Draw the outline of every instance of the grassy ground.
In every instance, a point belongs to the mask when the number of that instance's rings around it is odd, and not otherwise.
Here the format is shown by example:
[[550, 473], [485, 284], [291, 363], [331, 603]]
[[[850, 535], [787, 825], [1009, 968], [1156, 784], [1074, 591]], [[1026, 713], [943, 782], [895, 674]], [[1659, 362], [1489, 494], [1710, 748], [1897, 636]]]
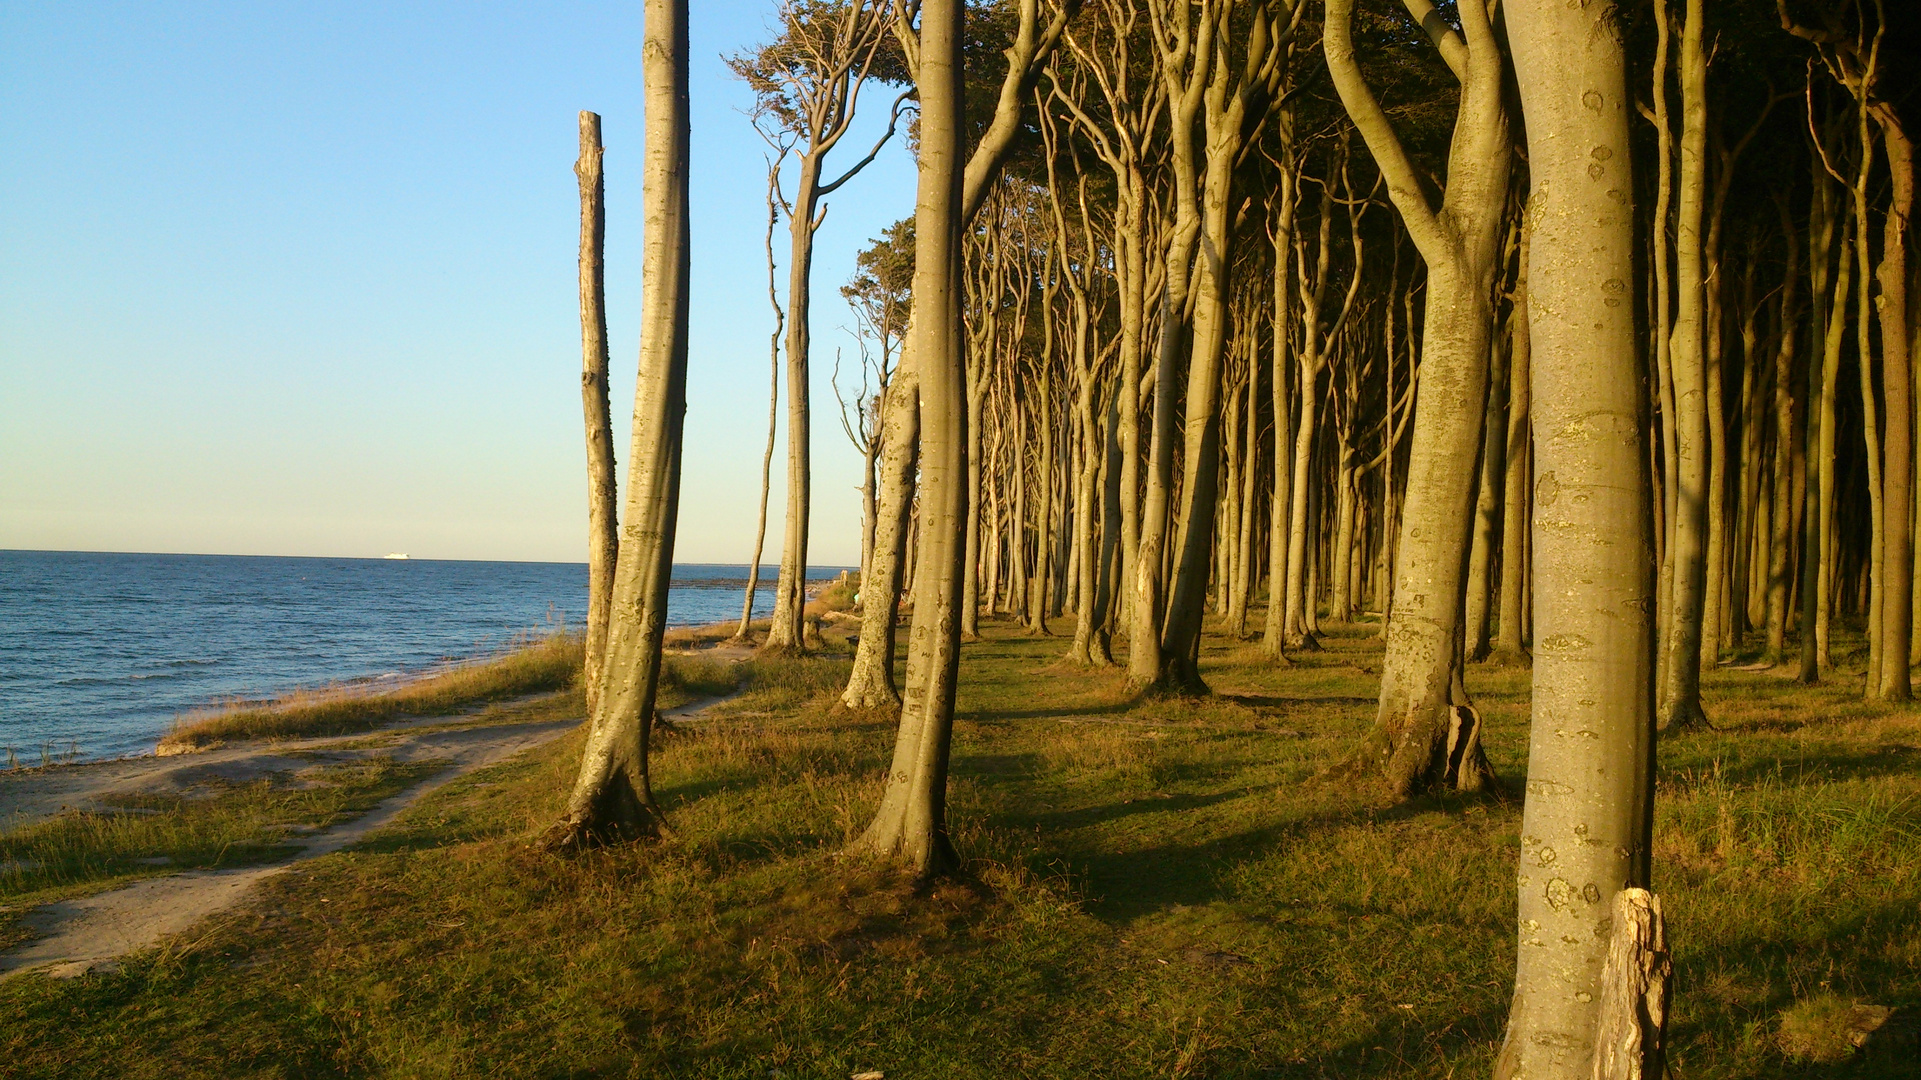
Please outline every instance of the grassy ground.
[[[430, 1076], [841, 1077], [872, 1068], [895, 1080], [919, 1077], [1484, 1077], [1501, 1034], [1512, 973], [1517, 801], [1434, 797], [1395, 807], [1316, 777], [1357, 739], [1371, 715], [1379, 648], [1360, 627], [1278, 671], [1244, 646], [1209, 639], [1202, 666], [1218, 695], [1203, 702], [1127, 701], [1117, 675], [1061, 666], [1065, 644], [993, 626], [965, 651], [949, 815], [970, 876], [926, 891], [836, 853], [875, 807], [892, 721], [831, 710], [845, 661], [758, 661], [725, 719], [663, 739], [655, 779], [674, 826], [669, 840], [562, 860], [530, 853], [526, 842], [560, 813], [579, 738], [443, 787], [370, 843], [269, 883], [249, 910], [220, 920], [197, 950], [136, 958], [117, 974], [0, 984], [0, 1070], [23, 1076]], [[1921, 717], [1862, 704], [1842, 688], [1803, 688], [1770, 675], [1720, 671], [1709, 678], [1710, 712], [1720, 730], [1680, 736], [1663, 745], [1656, 865], [1677, 956], [1674, 1064], [1679, 1077], [1912, 1076], [1912, 1059], [1876, 1054], [1816, 1063], [1784, 1057], [1778, 1032], [1786, 1012], [1800, 1030], [1861, 1001], [1915, 1009], [1921, 988]], [[1527, 672], [1483, 666], [1471, 674], [1494, 766], [1512, 783], [1524, 770]]]
[[0, 948], [17, 942], [23, 933], [14, 917], [32, 905], [88, 893], [175, 870], [238, 866], [281, 858], [293, 850], [285, 842], [294, 836], [363, 813], [415, 780], [438, 770], [438, 762], [399, 763], [382, 756], [351, 763], [321, 764], [240, 784], [210, 782], [189, 793], [121, 797], [93, 810], [71, 811], [0, 835]]
[[159, 743], [160, 753], [187, 752], [237, 740], [331, 735], [367, 730], [408, 717], [439, 716], [468, 706], [564, 688], [577, 681], [582, 664], [582, 638], [571, 634], [553, 634], [530, 641], [495, 657], [458, 665], [410, 681], [395, 689], [385, 691], [372, 684], [346, 684], [299, 691], [265, 702], [238, 702], [181, 717]]

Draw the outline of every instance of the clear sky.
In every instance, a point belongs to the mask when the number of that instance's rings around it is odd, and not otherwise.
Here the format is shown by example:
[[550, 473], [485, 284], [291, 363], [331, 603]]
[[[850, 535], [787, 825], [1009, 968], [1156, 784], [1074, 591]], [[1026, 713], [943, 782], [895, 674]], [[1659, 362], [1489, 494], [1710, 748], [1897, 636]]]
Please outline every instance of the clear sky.
[[[603, 113], [616, 445], [624, 468], [637, 343], [641, 136], [640, 3], [453, 4], [101, 3], [16, 1], [0, 6], [0, 548], [12, 548], [579, 561], [584, 558], [585, 487], [578, 384], [576, 110]], [[743, 114], [749, 96], [720, 59], [767, 37], [772, 0], [695, 0], [692, 6], [693, 286], [689, 404], [678, 561], [743, 562], [752, 543], [768, 391], [763, 145]], [[899, 141], [831, 200], [815, 263], [813, 563], [857, 562], [859, 460], [836, 419], [828, 378], [852, 321], [838, 293], [859, 247], [913, 207], [912, 159]], [[882, 127], [892, 91], [870, 86], [864, 125], [835, 152], [842, 166], [858, 159]], [[778, 556], [783, 445], [777, 452], [768, 559]]]

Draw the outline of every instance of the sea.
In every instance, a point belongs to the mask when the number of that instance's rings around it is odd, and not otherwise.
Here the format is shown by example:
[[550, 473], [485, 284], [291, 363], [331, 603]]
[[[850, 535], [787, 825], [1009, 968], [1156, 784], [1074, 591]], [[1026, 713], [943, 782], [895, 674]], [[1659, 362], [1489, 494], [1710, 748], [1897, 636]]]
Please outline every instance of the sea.
[[[0, 769], [9, 750], [20, 764], [38, 764], [46, 758], [88, 760], [149, 752], [176, 715], [225, 700], [266, 697], [291, 690], [357, 680], [385, 680], [506, 649], [525, 637], [584, 625], [587, 583], [586, 564], [67, 552], [0, 550]], [[746, 564], [676, 564], [669, 595], [669, 623], [677, 627], [738, 619], [748, 572]], [[754, 613], [769, 615], [776, 567], [763, 567]], [[842, 567], [811, 567], [809, 579], [824, 581], [841, 573]]]

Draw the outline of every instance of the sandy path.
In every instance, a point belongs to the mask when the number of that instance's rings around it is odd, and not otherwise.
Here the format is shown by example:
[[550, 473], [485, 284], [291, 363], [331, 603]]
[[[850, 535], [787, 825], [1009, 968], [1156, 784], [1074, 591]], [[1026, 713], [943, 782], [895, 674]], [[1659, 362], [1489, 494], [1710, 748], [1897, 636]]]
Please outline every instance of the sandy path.
[[[303, 847], [298, 854], [276, 863], [228, 869], [188, 871], [73, 900], [43, 905], [27, 913], [21, 921], [39, 937], [0, 956], [0, 980], [38, 968], [52, 978], [74, 977], [95, 969], [111, 970], [117, 958], [188, 930], [207, 917], [235, 905], [255, 883], [286, 871], [297, 863], [348, 848], [386, 825], [420, 797], [451, 780], [546, 743], [578, 724], [578, 720], [539, 723], [492, 725], [419, 732], [382, 732], [382, 745], [348, 748], [337, 744], [368, 740], [367, 736], [291, 741], [267, 747], [239, 748], [180, 758], [132, 759], [70, 770], [74, 777], [53, 773], [42, 787], [0, 788], [0, 820], [56, 812], [61, 805], [81, 805], [110, 793], [190, 785], [196, 778], [256, 775], [294, 765], [311, 768], [315, 759], [287, 757], [288, 750], [301, 749], [336, 761], [387, 753], [399, 760], [448, 760], [451, 765], [380, 803], [368, 813], [291, 843]], [[733, 696], [702, 700], [662, 714], [669, 719], [688, 719]], [[89, 781], [76, 774], [98, 773]]]

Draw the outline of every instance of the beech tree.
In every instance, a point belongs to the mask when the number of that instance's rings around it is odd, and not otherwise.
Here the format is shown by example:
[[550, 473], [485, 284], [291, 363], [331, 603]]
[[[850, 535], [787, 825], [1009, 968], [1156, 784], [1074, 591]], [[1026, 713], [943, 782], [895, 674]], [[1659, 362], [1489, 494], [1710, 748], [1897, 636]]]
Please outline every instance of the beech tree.
[[967, 493], [965, 485], [965, 365], [960, 354], [959, 277], [962, 180], [961, 129], [962, 115], [961, 0], [924, 0], [916, 27], [902, 22], [920, 99], [919, 176], [915, 221], [914, 312], [909, 344], [919, 387], [921, 424], [921, 495], [926, 571], [918, 576], [901, 720], [881, 808], [856, 844], [857, 849], [903, 861], [920, 877], [940, 874], [958, 865], [945, 822], [945, 790], [960, 642], [959, 611]]
[[1631, 303], [1636, 241], [1625, 59], [1617, 13], [1610, 3], [1569, 6], [1548, 0], [1509, 6], [1507, 20], [1528, 140], [1530, 253], [1528, 306], [1536, 480], [1532, 532], [1536, 634], [1527, 793], [1522, 825], [1516, 989], [1495, 1076], [1540, 1080], [1662, 1076], [1667, 963], [1659, 902], [1648, 893], [1652, 792], [1652, 698], [1648, 484], [1640, 443], [1645, 417]]
[[1486, 8], [1475, 2], [1460, 5], [1460, 32], [1431, 16], [1424, 0], [1410, 0], [1409, 7], [1462, 85], [1442, 202], [1434, 207], [1393, 126], [1361, 75], [1349, 33], [1354, 0], [1329, 0], [1324, 46], [1333, 83], [1386, 179], [1388, 192], [1428, 269], [1421, 381], [1417, 394], [1378, 717], [1360, 752], [1359, 764], [1379, 772], [1389, 789], [1404, 795], [1425, 781], [1476, 789], [1492, 777], [1478, 742], [1479, 722], [1467, 699], [1460, 674], [1463, 581], [1475, 473], [1461, 465], [1475, 459], [1484, 421], [1488, 352], [1493, 332], [1492, 292], [1498, 264], [1510, 169], [1511, 137], [1502, 91], [1505, 61]]
[[826, 179], [826, 159], [852, 127], [863, 87], [879, 62], [886, 71], [891, 10], [888, 0], [784, 0], [778, 11], [780, 36], [759, 51], [731, 58], [728, 66], [753, 90], [757, 102], [756, 121], [764, 136], [784, 152], [790, 144], [796, 157], [795, 193], [786, 207], [790, 228], [787, 304], [788, 453], [786, 522], [774, 610], [763, 649], [778, 652], [802, 648], [811, 486], [811, 406], [810, 402], [811, 278], [815, 235], [827, 210], [819, 203], [870, 164], [893, 134], [905, 96], [897, 98], [887, 129], [867, 154], [834, 179]]
[[611, 609], [612, 586], [619, 547], [615, 461], [610, 413], [609, 364], [604, 287], [604, 185], [599, 114], [583, 111], [579, 115], [580, 154], [575, 167], [581, 196], [579, 287], [583, 353], [582, 386], [588, 481], [588, 601], [582, 678], [589, 715], [598, 708]]
[[686, 384], [689, 262], [687, 0], [647, 0], [644, 22], [645, 151], [643, 181], [644, 244], [640, 358], [629, 462], [629, 482], [612, 585], [610, 622], [596, 700], [578, 773], [564, 816], [543, 838], [545, 848], [559, 850], [650, 834], [662, 828], [661, 813], [651, 789], [647, 757], [659, 679], [678, 504]]

